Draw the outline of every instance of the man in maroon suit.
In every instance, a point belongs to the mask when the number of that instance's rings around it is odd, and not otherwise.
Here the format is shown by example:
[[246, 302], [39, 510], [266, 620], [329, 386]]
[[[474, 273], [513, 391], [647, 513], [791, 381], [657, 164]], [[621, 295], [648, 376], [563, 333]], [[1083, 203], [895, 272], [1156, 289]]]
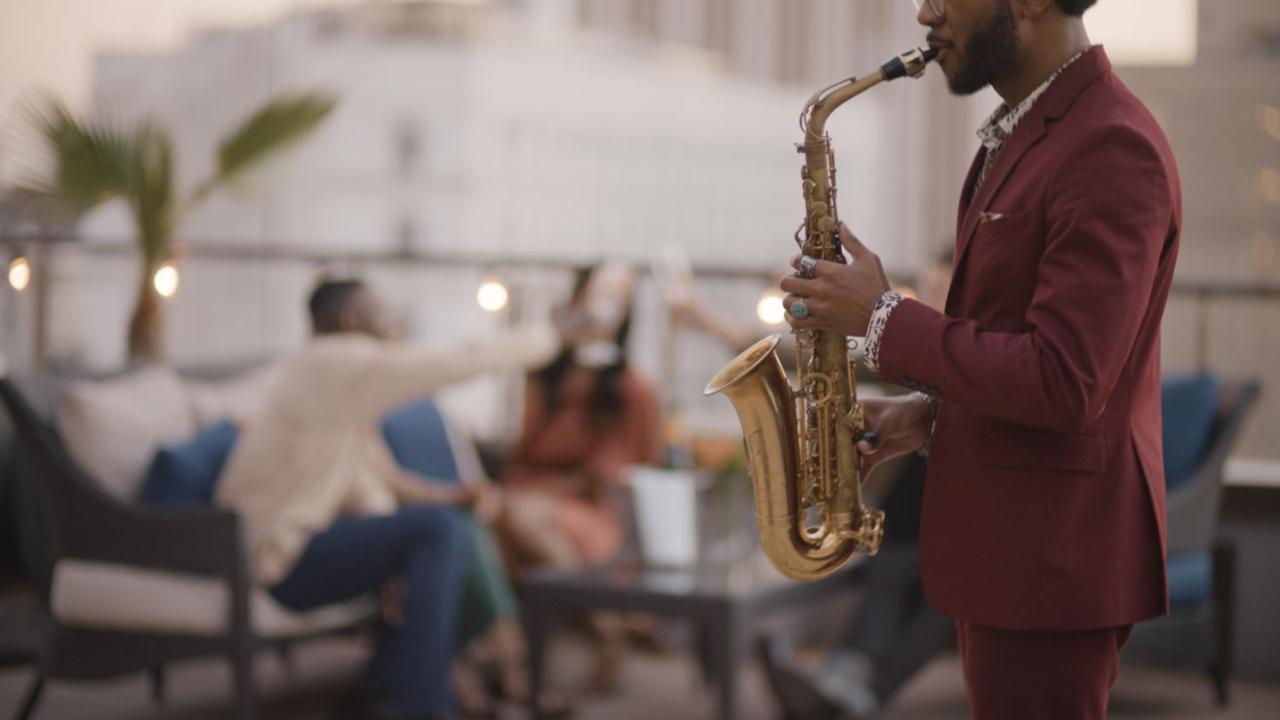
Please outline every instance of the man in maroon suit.
[[922, 514], [921, 565], [928, 598], [954, 620], [975, 718], [1104, 718], [1119, 651], [1133, 623], [1165, 613], [1164, 498], [1159, 396], [1159, 331], [1179, 243], [1181, 203], [1177, 170], [1168, 142], [1149, 112], [1114, 75], [1103, 48], [1091, 46], [1080, 16], [1095, 0], [916, 0], [952, 92], [966, 95], [991, 84], [1005, 102], [979, 132], [982, 141], [960, 201], [954, 278], [944, 314], [890, 291], [879, 259], [844, 228], [840, 233], [854, 260], [848, 265], [796, 259], [797, 275], [782, 282], [792, 326], [864, 337], [866, 357], [885, 379], [920, 391], [902, 400], [867, 402], [868, 427], [878, 438], [861, 444], [866, 469], [893, 456], [927, 447], [930, 457]]

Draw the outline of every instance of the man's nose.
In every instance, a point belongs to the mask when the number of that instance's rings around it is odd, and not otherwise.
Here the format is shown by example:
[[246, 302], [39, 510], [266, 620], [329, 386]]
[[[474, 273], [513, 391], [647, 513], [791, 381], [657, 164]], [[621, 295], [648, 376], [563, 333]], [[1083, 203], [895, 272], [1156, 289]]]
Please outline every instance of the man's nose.
[[933, 28], [938, 26], [943, 22], [943, 17], [934, 12], [930, 2], [921, 2], [917, 15], [917, 22], [924, 26]]

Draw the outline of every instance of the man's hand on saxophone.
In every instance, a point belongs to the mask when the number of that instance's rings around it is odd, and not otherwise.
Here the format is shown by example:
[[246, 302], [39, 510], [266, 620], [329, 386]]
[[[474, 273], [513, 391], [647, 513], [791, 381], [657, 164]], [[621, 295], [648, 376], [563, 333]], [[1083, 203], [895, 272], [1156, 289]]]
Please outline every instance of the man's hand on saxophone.
[[859, 401], [863, 407], [867, 433], [875, 433], [876, 439], [874, 443], [864, 439], [857, 443], [858, 450], [862, 457], [862, 472], [866, 478], [876, 466], [896, 457], [920, 450], [929, 439], [935, 412], [921, 393], [886, 398], [870, 399]]
[[784, 300], [787, 321], [795, 330], [822, 330], [852, 337], [865, 337], [874, 310], [882, 295], [891, 288], [878, 256], [863, 245], [842, 222], [840, 226], [841, 242], [854, 258], [850, 265], [827, 261], [806, 261], [812, 268], [812, 272], [802, 271], [801, 255], [793, 257], [792, 264], [799, 272], [783, 279], [779, 286], [788, 294]]
[[[788, 323], [796, 330], [821, 330], [852, 337], [866, 337], [875, 308], [891, 287], [879, 257], [860, 242], [842, 222], [840, 226], [841, 243], [853, 256], [850, 264], [805, 259], [798, 254], [791, 262], [798, 272], [781, 280], [781, 288], [788, 293], [784, 301]], [[928, 442], [934, 417], [934, 408], [920, 393], [906, 396], [862, 401], [868, 437], [857, 444], [863, 459], [862, 471], [868, 474], [878, 465], [895, 457], [919, 450]]]

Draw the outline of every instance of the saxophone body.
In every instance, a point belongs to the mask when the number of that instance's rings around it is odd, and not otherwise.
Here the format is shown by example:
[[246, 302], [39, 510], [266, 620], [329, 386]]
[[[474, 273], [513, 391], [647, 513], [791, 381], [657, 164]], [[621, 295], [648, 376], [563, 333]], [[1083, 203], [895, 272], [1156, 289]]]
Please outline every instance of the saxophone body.
[[[755, 502], [757, 526], [764, 551], [778, 571], [795, 580], [814, 580], [834, 572], [856, 553], [875, 555], [883, 535], [883, 512], [861, 505], [861, 464], [855, 441], [864, 431], [863, 410], [856, 397], [854, 368], [849, 358], [847, 337], [823, 331], [798, 333], [796, 342], [798, 388], [793, 390], [777, 352], [778, 334], [765, 338], [743, 352], [718, 373], [707, 386], [705, 394], [724, 393], [733, 404], [742, 426]], [[906, 76], [919, 77], [937, 52], [917, 48], [891, 60], [871, 75], [842, 81], [815, 93], [800, 115], [804, 141], [796, 146], [805, 159], [800, 176], [807, 215], [796, 239], [803, 254], [821, 260], [845, 263], [838, 232], [834, 154], [824, 126], [835, 109], [882, 82]]]

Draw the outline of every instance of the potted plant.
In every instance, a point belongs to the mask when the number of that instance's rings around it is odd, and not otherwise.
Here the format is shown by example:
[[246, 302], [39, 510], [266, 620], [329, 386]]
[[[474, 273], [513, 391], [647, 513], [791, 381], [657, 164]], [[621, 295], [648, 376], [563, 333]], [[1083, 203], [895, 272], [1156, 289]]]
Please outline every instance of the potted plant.
[[185, 216], [217, 190], [238, 180], [268, 157], [312, 132], [329, 114], [337, 102], [326, 94], [314, 92], [277, 97], [250, 114], [219, 145], [214, 173], [185, 193], [175, 186], [173, 145], [167, 129], [152, 120], [144, 120], [129, 128], [100, 120], [76, 118], [62, 103], [51, 100], [30, 108], [27, 115], [49, 155], [48, 169], [21, 190], [51, 202], [76, 219], [94, 207], [113, 199], [126, 200], [134, 222], [141, 272], [136, 304], [128, 327], [128, 350], [130, 362], [158, 361], [163, 355], [161, 302], [151, 280], [172, 251], [173, 237]]

